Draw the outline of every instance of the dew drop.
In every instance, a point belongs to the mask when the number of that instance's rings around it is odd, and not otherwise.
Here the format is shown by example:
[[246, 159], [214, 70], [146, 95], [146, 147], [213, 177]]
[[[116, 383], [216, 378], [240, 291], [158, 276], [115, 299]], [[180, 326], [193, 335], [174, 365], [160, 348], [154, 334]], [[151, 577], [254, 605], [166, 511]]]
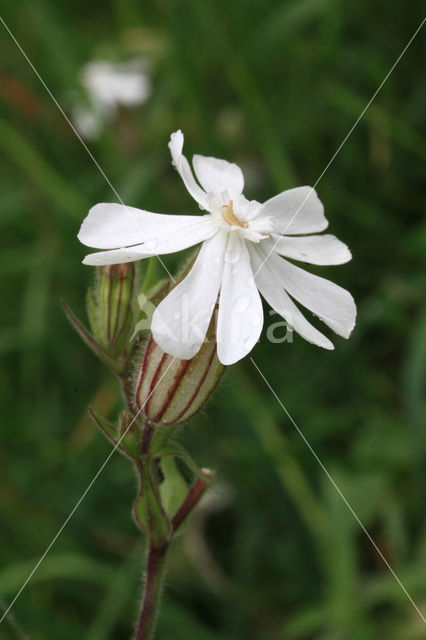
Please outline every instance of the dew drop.
[[236, 265], [232, 267], [232, 274], [235, 275], [238, 273], [238, 265], [237, 267]]
[[217, 264], [221, 263], [219, 262], [221, 261], [219, 256], [216, 256], [214, 259], [214, 263]]
[[247, 295], [240, 295], [234, 302], [232, 306], [232, 310], [237, 313], [240, 313], [246, 310], [250, 304], [250, 297]]
[[178, 311], [177, 311], [173, 313], [173, 318], [177, 320], [180, 319], [181, 315], [182, 314]]
[[239, 252], [231, 250], [227, 250], [224, 257], [225, 261], [229, 263], [234, 264], [239, 260], [240, 256]]
[[254, 279], [251, 275], [247, 280], [247, 284], [250, 286], [252, 286], [254, 283]]

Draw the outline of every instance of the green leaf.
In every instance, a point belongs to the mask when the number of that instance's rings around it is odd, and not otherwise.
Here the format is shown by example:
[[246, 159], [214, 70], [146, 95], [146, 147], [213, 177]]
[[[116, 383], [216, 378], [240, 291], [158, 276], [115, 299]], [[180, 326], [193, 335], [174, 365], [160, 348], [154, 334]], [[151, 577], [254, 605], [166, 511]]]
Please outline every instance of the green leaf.
[[158, 449], [154, 450], [154, 455], [159, 458], [174, 457], [178, 457], [183, 460], [187, 467], [198, 477], [203, 478], [203, 476], [200, 469], [190, 455], [183, 446], [179, 443], [175, 441], [170, 441], [161, 444]]
[[172, 529], [170, 521], [165, 512], [161, 502], [161, 498], [153, 478], [154, 469], [151, 461], [147, 461], [137, 466], [140, 477], [140, 481], [141, 491], [134, 504], [134, 514], [137, 521], [141, 528], [150, 538], [154, 546], [160, 547], [169, 541]]
[[[62, 579], [92, 582], [107, 586], [113, 577], [114, 573], [110, 566], [83, 554], [75, 553], [57, 553], [46, 557], [32, 577], [32, 583]], [[0, 573], [0, 596], [5, 596], [16, 593], [37, 563], [39, 556], [32, 559], [10, 565], [2, 569]]]
[[189, 489], [173, 457], [166, 456], [161, 459], [160, 466], [162, 473], [164, 477], [160, 485], [160, 494], [164, 510], [169, 517], [171, 517], [181, 505], [187, 494]]

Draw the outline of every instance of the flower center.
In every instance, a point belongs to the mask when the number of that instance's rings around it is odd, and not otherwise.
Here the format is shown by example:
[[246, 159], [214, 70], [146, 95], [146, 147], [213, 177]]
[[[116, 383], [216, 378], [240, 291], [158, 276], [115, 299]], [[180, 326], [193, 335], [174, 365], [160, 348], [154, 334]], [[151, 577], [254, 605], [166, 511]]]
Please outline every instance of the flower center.
[[227, 205], [222, 205], [222, 211], [223, 219], [230, 225], [239, 226], [243, 228], [248, 228], [248, 222], [244, 221], [240, 221], [238, 217], [235, 214], [233, 210], [233, 202], [231, 199]]

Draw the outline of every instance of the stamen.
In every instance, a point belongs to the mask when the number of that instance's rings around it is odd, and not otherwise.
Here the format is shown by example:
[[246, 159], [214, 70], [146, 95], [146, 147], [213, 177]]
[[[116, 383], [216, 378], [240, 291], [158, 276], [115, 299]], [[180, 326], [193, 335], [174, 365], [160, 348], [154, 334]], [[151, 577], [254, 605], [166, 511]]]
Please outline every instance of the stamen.
[[239, 226], [243, 228], [248, 228], [248, 222], [244, 221], [240, 221], [238, 217], [235, 214], [233, 210], [233, 202], [231, 199], [227, 205], [222, 205], [223, 217], [226, 222], [231, 225]]

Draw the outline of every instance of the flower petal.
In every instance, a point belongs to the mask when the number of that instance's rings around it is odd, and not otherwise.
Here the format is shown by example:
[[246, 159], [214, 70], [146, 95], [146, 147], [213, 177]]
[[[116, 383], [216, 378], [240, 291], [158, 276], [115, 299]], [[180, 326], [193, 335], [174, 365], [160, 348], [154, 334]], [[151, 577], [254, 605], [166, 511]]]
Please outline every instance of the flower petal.
[[153, 213], [117, 203], [100, 203], [91, 208], [81, 227], [77, 237], [83, 245], [101, 249], [114, 249], [119, 247], [136, 245], [148, 241], [160, 238], [165, 235], [171, 235], [194, 225], [198, 221], [208, 216], [172, 215]]
[[154, 339], [163, 351], [177, 358], [184, 359], [190, 359], [194, 357], [202, 345], [208, 328], [219, 292], [222, 276], [227, 235], [225, 231], [220, 231], [204, 243], [190, 272], [166, 297], [157, 308], [153, 316], [151, 329]]
[[255, 277], [256, 283], [262, 295], [271, 307], [285, 319], [289, 327], [291, 327], [306, 340], [311, 343], [329, 350], [335, 349], [333, 343], [307, 321], [304, 316], [285, 291], [281, 281], [274, 269], [274, 256], [270, 256], [266, 261], [266, 252], [260, 250], [257, 246], [252, 244], [250, 248], [253, 270], [257, 273]]
[[280, 255], [304, 262], [320, 265], [333, 265], [342, 264], [348, 262], [352, 257], [351, 253], [347, 245], [342, 242], [332, 235], [313, 235], [315, 236], [291, 237], [283, 236], [278, 238], [274, 238], [274, 251]]
[[[188, 223], [179, 230], [176, 224], [172, 232], [160, 237], [149, 240], [142, 244], [89, 254], [84, 258], [83, 263], [94, 266], [116, 264], [138, 260], [149, 257], [180, 251], [195, 245], [213, 236], [217, 231], [217, 225], [209, 214], [204, 216], [194, 216], [190, 225]], [[168, 216], [171, 218], [178, 218], [181, 216]]]
[[285, 191], [270, 199], [264, 203], [258, 217], [270, 217], [274, 220], [276, 233], [289, 235], [320, 232], [327, 228], [328, 222], [324, 215], [324, 208], [315, 191], [312, 187], [304, 186]]
[[226, 191], [230, 199], [236, 200], [242, 193], [244, 186], [244, 180], [242, 172], [238, 165], [229, 162], [225, 160], [199, 155], [193, 155], [193, 162], [194, 170], [198, 180], [207, 193], [220, 194]]
[[173, 165], [174, 165], [181, 177], [187, 189], [190, 194], [202, 208], [207, 209], [208, 207], [208, 199], [206, 194], [199, 186], [196, 182], [191, 170], [190, 166], [186, 158], [182, 153], [184, 137], [182, 131], [178, 130], [172, 134], [168, 145], [171, 153]]
[[[316, 315], [339, 335], [348, 338], [355, 324], [356, 314], [356, 307], [353, 298], [349, 292], [328, 280], [310, 273], [290, 263], [276, 254], [271, 254], [265, 264], [269, 262], [271, 267], [279, 278], [284, 289], [296, 300]], [[261, 269], [257, 275], [261, 273]]]
[[235, 363], [250, 352], [258, 340], [263, 326], [263, 310], [261, 300], [253, 276], [249, 253], [245, 241], [236, 233], [230, 233], [226, 252], [222, 283], [220, 294], [217, 333], [217, 341], [218, 357], [222, 364], [229, 365]]

